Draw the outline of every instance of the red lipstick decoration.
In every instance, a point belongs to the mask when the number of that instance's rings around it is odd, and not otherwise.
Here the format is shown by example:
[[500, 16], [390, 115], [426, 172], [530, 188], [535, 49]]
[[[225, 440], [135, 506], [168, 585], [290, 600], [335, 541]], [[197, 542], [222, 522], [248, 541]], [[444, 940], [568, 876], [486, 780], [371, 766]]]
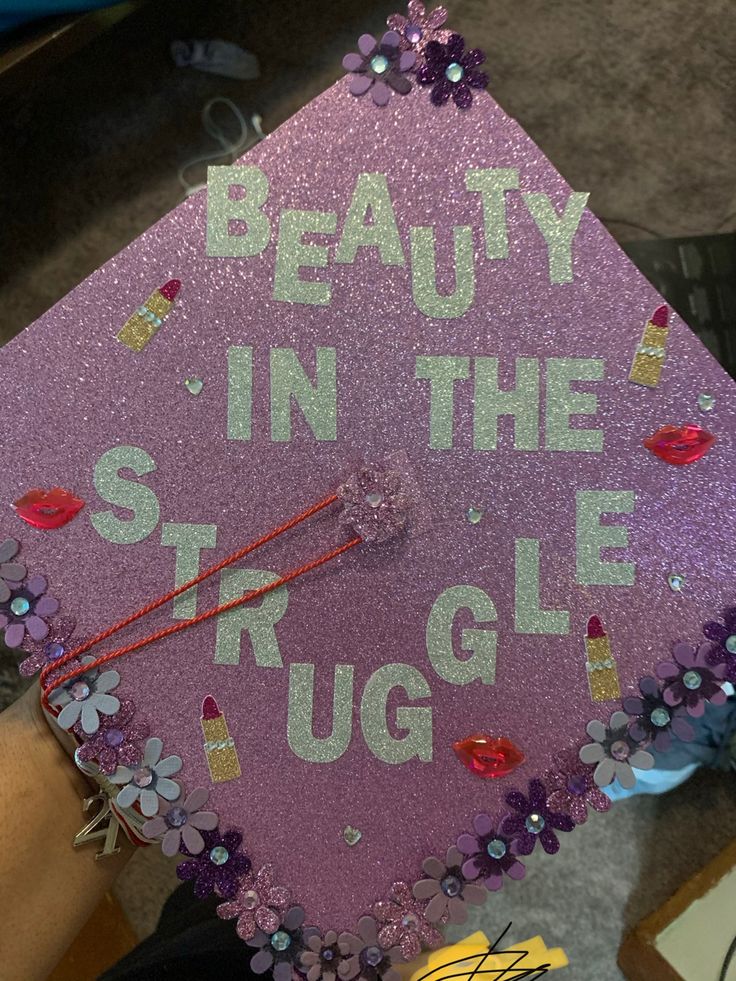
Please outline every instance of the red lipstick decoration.
[[687, 424], [680, 427], [669, 425], [663, 426], [651, 436], [644, 440], [644, 446], [656, 456], [668, 463], [674, 465], [685, 465], [695, 462], [700, 459], [709, 451], [716, 441], [716, 437], [706, 430], [695, 424]]
[[515, 744], [505, 737], [498, 738], [483, 734], [476, 734], [453, 744], [453, 748], [459, 760], [472, 772], [483, 778], [497, 778], [506, 776], [524, 762], [525, 757]]
[[50, 490], [33, 489], [14, 502], [12, 506], [20, 518], [33, 527], [44, 530], [51, 530], [59, 528], [71, 521], [83, 507], [85, 502], [63, 488], [57, 487]]

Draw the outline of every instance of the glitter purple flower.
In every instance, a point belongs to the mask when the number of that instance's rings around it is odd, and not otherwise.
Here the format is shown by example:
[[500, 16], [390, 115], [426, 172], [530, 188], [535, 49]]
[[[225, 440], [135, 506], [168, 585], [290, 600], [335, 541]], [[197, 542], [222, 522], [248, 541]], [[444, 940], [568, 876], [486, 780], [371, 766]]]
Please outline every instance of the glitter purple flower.
[[410, 50], [402, 51], [400, 46], [401, 38], [396, 31], [387, 31], [378, 43], [371, 34], [363, 34], [358, 41], [359, 54], [351, 52], [345, 56], [342, 63], [345, 70], [353, 75], [349, 88], [352, 95], [361, 96], [370, 90], [374, 104], [378, 106], [385, 106], [389, 101], [392, 90], [404, 96], [413, 88], [407, 74], [414, 65], [416, 57], [414, 52]]
[[303, 927], [305, 912], [302, 907], [294, 906], [286, 912], [278, 929], [270, 934], [258, 929], [254, 936], [247, 940], [248, 945], [259, 949], [250, 962], [251, 971], [255, 974], [264, 974], [271, 970], [274, 981], [291, 981], [293, 971], [299, 963], [305, 948], [305, 939]]
[[164, 813], [156, 816], [145, 823], [142, 830], [144, 836], [151, 839], [162, 837], [162, 853], [171, 858], [180, 850], [182, 842], [189, 855], [198, 855], [204, 850], [204, 839], [200, 832], [204, 830], [210, 831], [216, 828], [218, 821], [217, 813], [202, 810], [210, 794], [205, 788], [196, 788], [183, 799], [178, 799], [172, 803]]
[[259, 929], [267, 934], [273, 934], [279, 927], [283, 916], [289, 905], [290, 897], [288, 889], [273, 884], [273, 868], [269, 865], [264, 865], [256, 874], [250, 873], [241, 881], [238, 893], [234, 900], [222, 904], [217, 907], [217, 915], [223, 919], [237, 918], [236, 930], [241, 939], [247, 941], [253, 938]]
[[451, 35], [451, 31], [442, 27], [446, 22], [448, 14], [444, 7], [439, 6], [427, 13], [425, 5], [421, 0], [409, 0], [406, 16], [396, 13], [389, 16], [386, 24], [400, 35], [402, 49], [415, 51], [418, 56], [422, 56], [427, 44], [433, 40], [442, 43], [446, 43]]
[[102, 773], [109, 775], [113, 774], [118, 766], [135, 767], [143, 757], [143, 741], [148, 737], [149, 731], [148, 723], [142, 721], [132, 722], [135, 712], [135, 705], [129, 698], [121, 701], [119, 709], [114, 715], [100, 717], [98, 731], [92, 736], [87, 736], [79, 723], [74, 727], [74, 731], [79, 738], [85, 740], [77, 750], [77, 756], [82, 763], [96, 760]]
[[488, 75], [477, 67], [485, 61], [486, 55], [479, 49], [471, 49], [465, 52], [465, 40], [458, 34], [452, 34], [445, 45], [435, 41], [430, 41], [424, 50], [425, 64], [418, 69], [416, 76], [419, 84], [432, 86], [430, 98], [434, 105], [441, 106], [446, 103], [451, 95], [458, 109], [467, 109], [471, 106], [473, 99], [472, 89], [484, 89], [488, 83]]
[[638, 743], [651, 742], [656, 751], [665, 752], [669, 750], [674, 736], [684, 741], [691, 741], [695, 735], [693, 728], [687, 720], [683, 706], [670, 706], [664, 699], [661, 688], [656, 679], [650, 676], [645, 676], [639, 682], [640, 696], [629, 696], [623, 699], [623, 709], [632, 719], [629, 726], [630, 735]]
[[593, 778], [598, 787], [606, 787], [617, 779], [623, 789], [631, 789], [636, 783], [635, 769], [651, 769], [654, 765], [654, 757], [642, 747], [641, 741], [635, 740], [629, 730], [630, 720], [626, 712], [616, 711], [611, 716], [608, 726], [598, 720], [591, 720], [585, 729], [594, 742], [584, 745], [579, 752], [579, 759], [586, 764], [597, 764], [593, 773]]
[[[70, 647], [69, 641], [76, 627], [76, 621], [69, 617], [60, 617], [55, 619], [53, 625], [44, 639], [35, 642], [28, 634], [23, 642], [22, 649], [28, 655], [19, 665], [19, 674], [29, 678], [64, 655]], [[75, 659], [64, 664], [60, 672], [65, 673], [79, 666], [79, 661]], [[48, 680], [53, 680], [54, 675], [50, 674]], [[82, 642], [78, 640], [77, 647]]]
[[485, 901], [487, 894], [483, 887], [468, 881], [462, 870], [464, 856], [457, 847], [451, 846], [447, 851], [444, 862], [432, 855], [423, 862], [423, 869], [427, 877], [416, 882], [412, 889], [415, 899], [425, 902], [429, 900], [424, 911], [425, 918], [430, 923], [444, 922], [461, 923], [466, 921], [468, 913], [467, 905], [482, 905]]
[[702, 629], [705, 636], [713, 645], [707, 655], [708, 664], [713, 665], [725, 664], [726, 669], [724, 678], [736, 686], [736, 606], [730, 606], [723, 611], [723, 623], [716, 621], [708, 621]]
[[348, 526], [366, 542], [383, 543], [400, 534], [407, 525], [412, 510], [419, 500], [418, 486], [409, 471], [396, 465], [383, 466], [378, 464], [365, 465], [338, 488], [337, 493], [343, 504], [343, 510], [340, 516], [340, 524]]
[[726, 664], [709, 665], [708, 658], [712, 645], [706, 642], [695, 649], [689, 644], [679, 643], [673, 647], [673, 659], [659, 664], [656, 669], [656, 674], [664, 683], [663, 698], [667, 706], [683, 705], [688, 715], [697, 718], [704, 714], [706, 700], [715, 705], [725, 704], [727, 697], [721, 686], [726, 672]]
[[514, 840], [518, 853], [524, 855], [531, 854], [538, 839], [545, 852], [552, 855], [559, 850], [560, 845], [555, 831], [569, 832], [575, 827], [571, 816], [552, 810], [547, 803], [547, 794], [544, 784], [538, 779], [534, 778], [529, 781], [527, 797], [518, 791], [511, 791], [506, 796], [506, 803], [517, 812], [505, 820], [504, 829]]
[[[57, 724], [64, 730], [69, 730], [79, 723], [85, 735], [93, 735], [98, 731], [100, 724], [100, 715], [112, 715], [120, 709], [120, 700], [109, 693], [119, 685], [120, 677], [119, 672], [112, 670], [101, 672], [97, 669], [92, 668], [66, 682], [52, 691], [49, 700], [50, 705], [61, 710], [56, 719]], [[91, 665], [95, 658], [88, 656], [79, 660], [82, 666]]]
[[602, 812], [610, 809], [611, 799], [596, 786], [591, 769], [583, 764], [575, 753], [564, 753], [555, 758], [556, 769], [547, 774], [546, 781], [548, 792], [547, 803], [550, 808], [570, 816], [576, 825], [584, 824], [588, 815], [587, 808], [592, 807], [595, 811]]
[[346, 941], [340, 942], [337, 932], [333, 930], [327, 930], [323, 936], [316, 934], [310, 937], [306, 943], [306, 949], [301, 956], [301, 968], [306, 970], [307, 981], [334, 981], [338, 975], [342, 977], [340, 970], [341, 966], [350, 952], [350, 946]]
[[56, 613], [59, 607], [58, 601], [47, 593], [47, 581], [42, 575], [33, 575], [25, 584], [21, 583], [18, 587], [11, 590], [8, 599], [0, 604], [0, 629], [5, 628], [4, 641], [7, 646], [13, 648], [20, 647], [27, 633], [35, 641], [43, 640], [47, 636], [49, 629], [46, 619]]
[[381, 948], [388, 949], [398, 946], [404, 959], [408, 961], [413, 959], [421, 953], [422, 947], [434, 949], [442, 945], [444, 936], [437, 928], [428, 922], [425, 916], [425, 905], [415, 898], [409, 885], [404, 882], [394, 882], [390, 890], [389, 899], [377, 902], [372, 909], [379, 926], [378, 940]]
[[4, 603], [10, 599], [11, 592], [19, 589], [27, 573], [26, 567], [19, 563], [10, 561], [18, 554], [20, 546], [17, 540], [9, 538], [0, 543], [0, 603]]
[[[225, 899], [232, 899], [237, 893], [240, 877], [249, 871], [251, 866], [249, 858], [240, 851], [242, 836], [239, 832], [232, 830], [223, 833], [217, 830], [203, 832], [204, 846], [202, 852], [177, 865], [177, 876], [184, 881], [194, 881], [194, 894], [199, 898], [206, 898], [214, 891]], [[187, 854], [186, 846], [182, 843], [182, 851]]]
[[378, 939], [378, 927], [374, 917], [362, 916], [358, 922], [358, 934], [341, 933], [338, 941], [342, 948], [347, 950], [347, 957], [340, 966], [340, 978], [344, 981], [400, 981], [400, 976], [394, 965], [401, 957], [401, 952], [397, 946], [386, 950]]
[[504, 874], [515, 880], [523, 879], [526, 871], [525, 867], [517, 858], [515, 843], [505, 829], [509, 816], [505, 815], [500, 821], [496, 822], [486, 813], [480, 813], [473, 820], [473, 834], [465, 833], [460, 835], [457, 841], [457, 847], [465, 857], [462, 867], [463, 875], [470, 880], [481, 879], [487, 890], [496, 891], [502, 888]]
[[158, 813], [161, 799], [172, 801], [176, 800], [181, 792], [180, 784], [169, 778], [182, 768], [182, 759], [174, 754], [161, 759], [163, 744], [161, 739], [153, 737], [147, 740], [141, 762], [133, 769], [127, 766], [119, 766], [110, 778], [111, 783], [123, 786], [116, 796], [116, 803], [121, 807], [131, 807], [139, 800], [142, 814], [146, 817], [152, 817]]

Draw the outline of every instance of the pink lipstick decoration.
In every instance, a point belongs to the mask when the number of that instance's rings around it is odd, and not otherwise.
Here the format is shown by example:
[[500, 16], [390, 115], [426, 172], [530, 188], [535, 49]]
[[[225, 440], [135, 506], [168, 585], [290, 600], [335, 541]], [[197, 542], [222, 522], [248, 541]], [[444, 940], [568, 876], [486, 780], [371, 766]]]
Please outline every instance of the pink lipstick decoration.
[[666, 305], [662, 305], [655, 310], [647, 324], [633, 361], [629, 381], [649, 387], [657, 387], [666, 355], [666, 343], [669, 331], [668, 324], [668, 309]]
[[585, 640], [586, 658], [586, 668], [588, 675], [588, 682], [592, 700], [596, 702], [602, 702], [620, 698], [621, 693], [616, 664], [613, 657], [609, 639], [599, 616], [593, 614], [588, 621]]
[[680, 427], [666, 424], [651, 436], [644, 440], [644, 446], [659, 458], [672, 465], [685, 465], [698, 461], [709, 451], [716, 441], [716, 437], [706, 430], [695, 424], [687, 424]]
[[230, 736], [226, 720], [215, 699], [212, 695], [206, 695], [202, 703], [201, 727], [205, 740], [204, 747], [211, 777], [214, 782], [223, 782], [239, 778], [241, 774], [240, 764], [233, 738]]
[[142, 306], [138, 307], [118, 334], [117, 338], [130, 349], [136, 352], [141, 352], [159, 330], [165, 318], [170, 311], [181, 287], [181, 282], [176, 279], [172, 279], [159, 289], [155, 290]]

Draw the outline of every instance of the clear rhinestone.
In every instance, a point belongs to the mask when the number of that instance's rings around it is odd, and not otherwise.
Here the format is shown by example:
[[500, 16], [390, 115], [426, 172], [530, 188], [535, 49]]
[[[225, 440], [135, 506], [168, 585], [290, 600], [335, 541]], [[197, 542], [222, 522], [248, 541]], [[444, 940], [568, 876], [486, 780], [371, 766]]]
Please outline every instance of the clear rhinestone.
[[682, 680], [685, 687], [690, 690], [697, 690], [702, 685], [702, 678], [699, 672], [693, 670], [689, 670], [684, 673]]
[[165, 820], [168, 825], [173, 828], [179, 828], [186, 824], [188, 817], [188, 813], [182, 806], [172, 806], [165, 816]]
[[572, 774], [567, 778], [566, 785], [569, 792], [576, 796], [582, 796], [585, 792], [587, 788], [587, 782], [585, 776], [581, 774]]
[[380, 964], [383, 959], [383, 952], [378, 946], [368, 946], [363, 953], [363, 957], [365, 961], [369, 966], [376, 967]]
[[65, 653], [65, 649], [62, 644], [54, 642], [48, 642], [44, 648], [44, 655], [47, 661], [52, 661], [57, 659]]
[[30, 608], [30, 603], [28, 599], [24, 597], [16, 597], [11, 601], [10, 608], [11, 612], [16, 616], [23, 616], [29, 612]]
[[202, 391], [204, 384], [203, 379], [196, 377], [187, 377], [184, 382], [185, 386], [191, 394], [196, 396]]
[[443, 893], [450, 898], [458, 897], [462, 889], [462, 884], [458, 876], [450, 874], [444, 877], [441, 881], [440, 886]]
[[726, 639], [725, 644], [726, 649], [729, 653], [736, 654], [736, 634], [732, 634]]
[[120, 746], [124, 739], [124, 735], [123, 731], [117, 728], [110, 728], [105, 731], [103, 738], [103, 740], [106, 746], [112, 748], [116, 748]]
[[258, 893], [254, 890], [249, 890], [241, 897], [241, 904], [245, 910], [252, 910], [257, 908], [260, 904]]
[[665, 727], [670, 721], [671, 717], [669, 712], [663, 707], [661, 706], [654, 709], [651, 713], [650, 717], [652, 724], [659, 728]]
[[371, 58], [370, 65], [372, 71], [378, 75], [384, 74], [389, 69], [389, 63], [387, 58], [381, 54], [376, 54]]
[[74, 682], [70, 689], [70, 694], [73, 700], [78, 701], [86, 700], [90, 696], [91, 692], [89, 684], [82, 680]]
[[538, 834], [545, 828], [545, 821], [542, 815], [535, 812], [530, 814], [529, 814], [525, 820], [525, 826], [528, 832], [532, 834]]
[[461, 81], [465, 73], [464, 68], [456, 62], [452, 62], [446, 67], [445, 74], [448, 80], [453, 83], [457, 83]]
[[140, 789], [144, 789], [150, 786], [154, 778], [153, 774], [149, 767], [141, 767], [134, 772], [132, 779], [133, 784]]
[[417, 916], [412, 913], [406, 913], [401, 919], [401, 925], [406, 929], [410, 931], [415, 931], [418, 929], [419, 923]]
[[405, 38], [412, 44], [417, 44], [421, 39], [423, 35], [422, 28], [418, 25], [409, 23], [405, 29]]
[[329, 947], [322, 950], [322, 956], [323, 960], [330, 961], [334, 958], [334, 953], [333, 948]]
[[285, 930], [279, 930], [271, 935], [270, 942], [272, 947], [277, 951], [281, 952], [286, 950], [291, 945], [292, 939], [290, 935]]
[[507, 847], [504, 841], [498, 838], [495, 838], [487, 843], [486, 850], [489, 856], [498, 860], [504, 857], [507, 851]]
[[218, 866], [223, 865], [227, 862], [230, 856], [228, 850], [223, 845], [219, 845], [212, 848], [209, 853], [210, 860]]
[[701, 393], [698, 397], [697, 404], [701, 412], [711, 412], [715, 404], [715, 399], [713, 395], [709, 393]]
[[482, 520], [483, 516], [483, 511], [475, 507], [472, 506], [467, 509], [466, 513], [466, 517], [469, 523], [474, 525], [478, 523]]
[[373, 491], [365, 494], [365, 502], [372, 508], [378, 508], [384, 501], [383, 494], [377, 491]]
[[685, 575], [677, 573], [673, 573], [668, 576], [668, 585], [672, 591], [681, 592], [685, 585]]
[[618, 761], [622, 761], [627, 760], [630, 754], [630, 748], [627, 742], [623, 738], [615, 741], [611, 744], [610, 751], [612, 758]]

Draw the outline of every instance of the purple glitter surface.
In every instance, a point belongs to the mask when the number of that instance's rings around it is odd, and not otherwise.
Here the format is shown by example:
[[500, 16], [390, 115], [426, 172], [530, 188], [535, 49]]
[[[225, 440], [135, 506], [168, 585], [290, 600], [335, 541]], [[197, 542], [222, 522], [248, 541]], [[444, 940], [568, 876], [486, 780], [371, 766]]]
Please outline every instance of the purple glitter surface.
[[[183, 760], [182, 783], [206, 788], [223, 827], [239, 827], [255, 867], [267, 863], [319, 927], [349, 930], [395, 880], [416, 881], [426, 854], [442, 854], [479, 812], [500, 810], [505, 794], [549, 770], [557, 752], [586, 742], [585, 724], [601, 712], [590, 700], [582, 637], [590, 614], [601, 615], [626, 695], [681, 641], [693, 640], [733, 597], [736, 533], [733, 469], [736, 408], [733, 384], [677, 315], [672, 315], [662, 379], [655, 390], [631, 384], [627, 377], [644, 325], [661, 300], [590, 212], [585, 213], [574, 243], [574, 282], [550, 285], [545, 244], [518, 192], [508, 193], [509, 259], [486, 260], [480, 195], [464, 190], [467, 168], [518, 167], [521, 191], [544, 191], [560, 209], [571, 189], [517, 124], [481, 91], [466, 112], [434, 107], [419, 89], [381, 109], [350, 96], [344, 78], [246, 156], [269, 176], [272, 240], [260, 257], [218, 260], [205, 255], [206, 193], [197, 193], [83, 283], [0, 353], [7, 426], [3, 440], [0, 535], [22, 538], [24, 562], [45, 575], [63, 613], [77, 618], [79, 635], [91, 635], [174, 586], [174, 549], [160, 544], [163, 522], [216, 523], [217, 547], [202, 552], [203, 565], [222, 558], [335, 490], [359, 462], [406, 450], [434, 520], [395, 547], [358, 548], [288, 588], [288, 609], [275, 629], [285, 668], [256, 667], [246, 634], [239, 665], [214, 664], [216, 624], [212, 621], [119, 660], [120, 696], [135, 698], [139, 717]], [[300, 274], [333, 284], [330, 306], [291, 305], [272, 298], [278, 215], [285, 208], [336, 211], [339, 232], [360, 172], [386, 173], [407, 258], [410, 226], [436, 225], [439, 290], [452, 291], [451, 226], [473, 226], [477, 287], [473, 306], [458, 320], [429, 319], [412, 303], [409, 265], [383, 267], [374, 249], [360, 249], [355, 262]], [[605, 358], [605, 381], [577, 385], [598, 395], [598, 414], [571, 423], [604, 430], [604, 454], [514, 450], [512, 419], [500, 419], [498, 451], [473, 450], [473, 378], [455, 384], [455, 444], [452, 450], [428, 449], [429, 385], [414, 378], [416, 355], [499, 356], [501, 386], [513, 387], [515, 357]], [[371, 755], [360, 732], [360, 695], [372, 672], [390, 661], [412, 664], [431, 686], [433, 761], [388, 765]], [[487, 591], [497, 609], [497, 682], [454, 687], [436, 675], [427, 656], [425, 632], [432, 605], [445, 589], [466, 583]], [[317, 443], [296, 409], [291, 443], [272, 443], [269, 414], [269, 348], [290, 346], [312, 373], [316, 346], [335, 347], [338, 367], [338, 439]], [[91, 518], [111, 508], [95, 492], [93, 469], [102, 453], [119, 444], [142, 447], [157, 467], [141, 479], [160, 499], [160, 524], [143, 542], [112, 545], [97, 534]], [[354, 735], [346, 754], [331, 764], [309, 764], [297, 758], [287, 744], [288, 665], [316, 664], [315, 735], [330, 733], [334, 665], [355, 665]], [[637, 562], [635, 587], [582, 586], [576, 583], [575, 492], [587, 489], [635, 491], [635, 513], [610, 519], [629, 528], [629, 548], [602, 553], [605, 559]], [[514, 633], [514, 539], [540, 539], [542, 606], [570, 610], [569, 636], [525, 635]], [[664, 424], [700, 421], [696, 397], [704, 390], [716, 398], [705, 424], [719, 439], [706, 458], [689, 467], [669, 467], [644, 449], [641, 441]], [[311, 521], [251, 556], [249, 567], [280, 572], [312, 559], [342, 539], [334, 512]], [[478, 731], [508, 737], [523, 751], [527, 761], [509, 778], [481, 781], [457, 761], [451, 744]], [[73, 523], [50, 533], [26, 527], [14, 516], [9, 504], [29, 488], [65, 486], [89, 503]], [[233, 344], [254, 348], [252, 440], [227, 440], [227, 350]], [[199, 721], [202, 698], [215, 695], [239, 754], [241, 778], [212, 785]], [[137, 355], [115, 339], [131, 312], [172, 276], [182, 280], [182, 289], [156, 337]], [[169, 605], [118, 635], [121, 644], [174, 621]], [[218, 576], [198, 589], [198, 612], [218, 602]], [[464, 610], [456, 619], [455, 650], [473, 618]], [[687, 588], [676, 594], [666, 584], [671, 571], [686, 574]], [[181, 383], [194, 373], [206, 383], [195, 399]], [[349, 848], [341, 835], [347, 824], [361, 828], [361, 841]], [[476, 525], [465, 518], [471, 505], [485, 512]], [[388, 715], [407, 700], [394, 691]]]

